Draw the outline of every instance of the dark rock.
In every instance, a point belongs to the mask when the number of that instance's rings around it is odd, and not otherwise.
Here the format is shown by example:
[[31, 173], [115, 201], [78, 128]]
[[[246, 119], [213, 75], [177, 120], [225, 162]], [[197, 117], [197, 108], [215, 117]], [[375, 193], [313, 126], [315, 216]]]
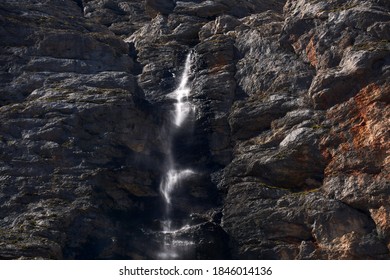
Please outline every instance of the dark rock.
[[241, 24], [239, 20], [238, 20], [234, 17], [227, 15], [223, 15], [219, 17], [217, 17], [215, 21], [211, 21], [204, 25], [200, 31], [199, 34], [200, 40], [204, 40], [213, 35], [218, 34], [222, 34], [232, 30], [236, 27]]
[[174, 12], [178, 14], [185, 14], [195, 16], [202, 18], [212, 18], [216, 16], [220, 15], [228, 11], [229, 9], [230, 8], [225, 5], [217, 1], [204, 1], [196, 3], [184, 1], [177, 1], [176, 4], [176, 8], [175, 6]]
[[197, 259], [225, 259], [230, 258], [230, 254], [229, 250], [228, 243], [229, 238], [225, 231], [218, 225], [214, 223], [209, 222], [199, 225], [194, 234], [194, 240], [196, 244], [195, 254]]
[[175, 1], [173, 0], [146, 0], [145, 3], [146, 12], [152, 17], [156, 16], [159, 13], [166, 15], [172, 12], [175, 7]]

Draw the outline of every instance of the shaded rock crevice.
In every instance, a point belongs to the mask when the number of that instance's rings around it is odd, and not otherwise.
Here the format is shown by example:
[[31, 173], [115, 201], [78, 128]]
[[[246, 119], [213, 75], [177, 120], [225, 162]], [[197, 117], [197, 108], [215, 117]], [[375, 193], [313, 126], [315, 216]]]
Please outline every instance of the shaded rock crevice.
[[74, 3], [75, 1], [78, 6], [79, 6], [81, 13], [84, 13], [84, 4], [82, 0], [74, 0]]

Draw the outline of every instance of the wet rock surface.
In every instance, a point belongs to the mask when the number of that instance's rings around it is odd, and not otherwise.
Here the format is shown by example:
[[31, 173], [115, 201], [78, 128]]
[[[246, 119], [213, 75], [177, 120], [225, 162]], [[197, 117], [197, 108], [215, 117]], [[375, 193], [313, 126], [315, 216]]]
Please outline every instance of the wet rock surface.
[[173, 220], [187, 220], [187, 225], [178, 223], [177, 240], [183, 240], [182, 258], [195, 259], [390, 259], [389, 109], [390, 89], [390, 5], [386, 0], [313, 1], [305, 0], [269, 1], [225, 0], [203, 1], [116, 0], [92, 1], [5, 1], [0, 6], [0, 258], [87, 259], [155, 259], [160, 240], [162, 201], [159, 189], [167, 147], [164, 129], [175, 101], [169, 95], [177, 86], [186, 54], [192, 49], [194, 56], [190, 76], [191, 89], [190, 98], [196, 108], [195, 117], [173, 140], [175, 157], [183, 168], [191, 167], [197, 175], [189, 177], [173, 202], [176, 213]]

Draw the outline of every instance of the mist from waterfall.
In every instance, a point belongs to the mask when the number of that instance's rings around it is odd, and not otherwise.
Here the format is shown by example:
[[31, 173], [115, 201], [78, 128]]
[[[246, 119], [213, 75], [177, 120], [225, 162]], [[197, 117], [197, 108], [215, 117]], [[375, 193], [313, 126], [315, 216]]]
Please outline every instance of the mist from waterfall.
[[196, 173], [192, 170], [187, 168], [185, 169], [180, 169], [180, 166], [177, 166], [172, 150], [172, 146], [175, 133], [182, 129], [191, 114], [195, 112], [195, 106], [189, 101], [189, 96], [191, 89], [189, 85], [189, 79], [191, 68], [192, 52], [189, 52], [186, 58], [184, 68], [179, 85], [173, 92], [169, 94], [175, 101], [171, 122], [169, 125], [167, 138], [168, 142], [167, 148], [168, 147], [166, 163], [167, 167], [166, 172], [161, 181], [160, 186], [160, 191], [165, 203], [165, 220], [162, 221], [163, 229], [162, 233], [164, 237], [162, 250], [158, 255], [159, 258], [166, 259], [175, 259], [180, 258], [180, 253], [186, 245], [190, 245], [193, 243], [189, 240], [180, 240], [175, 238], [177, 233], [186, 229], [189, 225], [185, 225], [178, 228], [173, 226], [172, 218], [173, 214], [172, 203], [172, 198], [177, 190], [181, 187], [182, 181]]

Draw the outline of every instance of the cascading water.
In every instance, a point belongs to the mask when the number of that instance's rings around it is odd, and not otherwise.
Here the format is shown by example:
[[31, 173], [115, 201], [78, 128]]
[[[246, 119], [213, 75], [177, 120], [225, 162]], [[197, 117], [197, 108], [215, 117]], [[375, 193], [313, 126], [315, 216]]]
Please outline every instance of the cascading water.
[[185, 240], [176, 238], [176, 235], [181, 231], [187, 229], [189, 225], [173, 226], [172, 215], [172, 197], [177, 189], [179, 189], [183, 180], [196, 173], [192, 170], [187, 168], [185, 169], [180, 169], [180, 166], [177, 166], [172, 150], [173, 138], [176, 133], [181, 130], [183, 126], [195, 110], [194, 105], [190, 103], [189, 96], [190, 92], [189, 79], [191, 69], [192, 51], [187, 55], [184, 68], [179, 85], [170, 95], [175, 101], [174, 111], [172, 113], [172, 119], [170, 124], [169, 124], [167, 136], [168, 140], [167, 163], [167, 167], [166, 172], [160, 183], [160, 191], [165, 202], [165, 219], [162, 223], [163, 227], [163, 246], [161, 251], [158, 255], [159, 258], [166, 259], [176, 259], [181, 257], [180, 252], [187, 246], [192, 246], [192, 240]]
[[188, 84], [189, 77], [191, 65], [192, 53], [190, 52], [187, 56], [184, 69], [179, 86], [176, 90], [172, 93], [176, 100], [174, 115], [174, 124], [179, 127], [180, 127], [188, 116], [194, 109], [193, 105], [190, 103], [189, 99], [190, 88]]

